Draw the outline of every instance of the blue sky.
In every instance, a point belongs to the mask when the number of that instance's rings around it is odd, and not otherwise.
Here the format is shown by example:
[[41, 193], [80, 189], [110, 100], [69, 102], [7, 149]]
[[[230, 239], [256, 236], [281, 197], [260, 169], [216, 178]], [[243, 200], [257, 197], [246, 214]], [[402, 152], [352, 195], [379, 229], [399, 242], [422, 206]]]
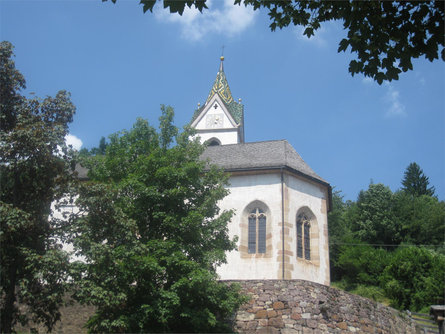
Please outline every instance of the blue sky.
[[360, 189], [366, 189], [371, 181], [387, 185], [394, 191], [398, 189], [405, 169], [411, 161], [417, 162], [435, 187], [439, 199], [445, 200], [445, 66], [443, 61], [430, 62], [424, 59], [414, 61], [414, 70], [401, 75], [401, 79], [381, 86], [359, 75], [352, 77], [347, 70], [352, 53], [337, 53], [338, 43], [345, 34], [340, 23], [325, 24], [311, 40], [301, 35], [303, 30], [293, 27], [271, 33], [267, 12], [231, 5], [231, 1], [213, 0], [204, 14], [189, 9], [182, 17], [167, 12], [158, 5], [153, 13], [144, 14], [137, 1], [120, 0], [115, 4], [98, 0], [54, 0], [48, 1], [0, 0], [0, 38], [14, 43], [16, 66], [27, 79], [26, 93], [34, 92], [38, 96], [54, 95], [61, 89], [71, 92], [77, 112], [70, 129], [74, 141], [88, 148], [97, 146], [101, 137], [132, 126], [138, 116], [157, 126], [161, 103], [173, 106], [176, 113], [175, 124], [181, 127], [190, 121], [198, 102], [204, 103], [216, 76], [223, 44], [225, 60], [224, 67], [234, 99], [242, 98], [245, 109], [246, 142], [287, 139], [310, 166], [348, 199], [355, 200]]

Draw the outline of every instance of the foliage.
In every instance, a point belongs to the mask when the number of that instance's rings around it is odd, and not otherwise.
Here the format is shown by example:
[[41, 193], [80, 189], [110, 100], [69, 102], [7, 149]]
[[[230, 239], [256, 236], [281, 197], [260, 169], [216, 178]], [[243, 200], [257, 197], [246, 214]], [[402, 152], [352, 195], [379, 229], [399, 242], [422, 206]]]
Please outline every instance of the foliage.
[[[331, 276], [335, 285], [350, 292], [385, 303], [389, 302], [394, 306], [401, 309], [409, 308], [414, 311], [419, 311], [434, 303], [443, 303], [440, 297], [444, 295], [443, 281], [445, 250], [445, 203], [430, 195], [414, 195], [402, 189], [394, 193], [387, 187], [381, 184], [371, 184], [368, 189], [360, 192], [356, 202], [344, 202], [339, 191], [333, 193], [332, 210], [328, 217], [330, 246]], [[421, 247], [428, 246], [428, 250]]]
[[[372, 78], [380, 84], [384, 81], [398, 80], [400, 73], [413, 69], [412, 60], [423, 56], [430, 61], [438, 59], [440, 52], [442, 60], [445, 60], [444, 37], [445, 6], [443, 1], [362, 1], [358, 0], [342, 1], [306, 1], [258, 0], [234, 0], [234, 4], [252, 5], [255, 10], [265, 7], [272, 22], [269, 26], [273, 32], [277, 27], [281, 29], [290, 25], [301, 26], [305, 28], [304, 34], [309, 38], [320, 28], [322, 23], [332, 21], [341, 20], [347, 35], [339, 43], [338, 52], [345, 51], [349, 48], [358, 57], [350, 62], [348, 71], [352, 74], [361, 73]], [[187, 0], [181, 1], [163, 0], [164, 8], [169, 8], [171, 13], [178, 13], [182, 15], [186, 6], [190, 8], [194, 7], [201, 11], [207, 8], [205, 0]], [[153, 10], [156, 0], [140, 0], [144, 12]], [[111, 0], [114, 4], [117, 0]]]
[[343, 198], [340, 191], [333, 191], [332, 196], [332, 206], [331, 210], [328, 214], [328, 218], [329, 224], [328, 223], [329, 237], [329, 249], [330, 261], [331, 279], [336, 280], [341, 277], [341, 273], [337, 270], [338, 268], [336, 265], [340, 252], [342, 244], [351, 229], [346, 225], [345, 213], [347, 212], [347, 204], [343, 203]]
[[424, 175], [423, 171], [417, 163], [413, 162], [407, 167], [404, 173], [404, 177], [402, 181], [402, 186], [403, 184], [402, 190], [407, 193], [413, 196], [419, 196], [424, 195], [433, 196], [435, 191], [434, 187], [429, 187], [429, 178]]
[[159, 132], [139, 118], [132, 129], [111, 135], [106, 154], [87, 158], [85, 164], [90, 170], [90, 181], [80, 186], [77, 204], [81, 211], [74, 219], [72, 239], [76, 252], [84, 257], [85, 262], [79, 262], [75, 297], [82, 302], [97, 305], [97, 312], [86, 324], [91, 332], [218, 332], [230, 330], [225, 321], [237, 308], [243, 300], [235, 287], [218, 282], [215, 267], [226, 261], [225, 252], [234, 249], [236, 243], [229, 239], [227, 225], [233, 212], [220, 212], [217, 203], [228, 193], [224, 186], [227, 179], [223, 172], [199, 160], [203, 147], [199, 142], [188, 140], [191, 133], [189, 129], [179, 134], [177, 128], [173, 126], [173, 108], [163, 106]]
[[[49, 219], [51, 203], [60, 198], [68, 191], [72, 176], [71, 166], [72, 160], [72, 153], [65, 143], [65, 137], [68, 132], [68, 125], [72, 120], [75, 109], [69, 98], [69, 94], [60, 90], [55, 97], [48, 97], [42, 100], [37, 98], [28, 99], [20, 95], [20, 90], [26, 87], [24, 77], [15, 68], [12, 44], [3, 41], [0, 46], [1, 109], [0, 156], [0, 204], [1, 281], [2, 296], [1, 311], [1, 332], [11, 332], [16, 322], [27, 323], [29, 313], [34, 322], [43, 322], [49, 331], [60, 316], [58, 309], [66, 288], [65, 280], [67, 276], [68, 264], [67, 256], [56, 241], [57, 226], [53, 220]], [[22, 314], [16, 306], [16, 301], [27, 306], [27, 312]]]
[[392, 208], [393, 204], [393, 195], [390, 189], [382, 184], [370, 184], [368, 190], [360, 192], [356, 203], [357, 207], [357, 219], [351, 222], [351, 227], [354, 234], [359, 240], [372, 244], [390, 245], [398, 243], [399, 239], [399, 228], [396, 220], [393, 214]]
[[382, 275], [382, 279], [386, 294], [390, 297], [395, 307], [402, 309], [409, 309], [415, 311], [419, 310], [426, 305], [436, 304], [444, 302], [445, 290], [445, 283], [443, 275], [445, 271], [445, 256], [436, 253], [420, 247], [400, 247], [395, 253]]
[[20, 94], [20, 91], [26, 87], [26, 83], [23, 76], [15, 67], [15, 63], [13, 60], [13, 46], [8, 42], [5, 41], [0, 44], [0, 121], [0, 127], [1, 131], [9, 131], [14, 128], [17, 117], [17, 110], [21, 103], [23, 98]]
[[[194, 8], [198, 9], [201, 13], [204, 8], [206, 9], [208, 8], [205, 4], [207, 0], [183, 0], [179, 1], [175, 0], [164, 0], [164, 8], [169, 8], [171, 13], [177, 13], [182, 15], [186, 6], [189, 8]], [[148, 11], [152, 12], [155, 4], [156, 4], [156, 0], [140, 0], [140, 4], [143, 5], [143, 11], [144, 13]], [[116, 3], [116, 0], [110, 0], [114, 3]], [[102, 0], [102, 2], [106, 2], [108, 0]]]
[[374, 247], [351, 240], [348, 244], [342, 247], [336, 266], [340, 269], [341, 276], [352, 288], [358, 284], [378, 286], [380, 282], [379, 279], [380, 275], [386, 267], [389, 256], [388, 252], [383, 249]]
[[343, 27], [348, 35], [339, 42], [338, 52], [345, 51], [350, 47], [351, 52], [356, 53], [358, 59], [350, 61], [349, 72], [353, 75], [360, 72], [366, 76], [371, 77], [380, 84], [384, 81], [398, 80], [400, 72], [413, 69], [412, 59], [423, 56], [431, 61], [438, 59], [440, 51], [442, 60], [445, 60], [444, 41], [443, 37], [445, 12], [443, 1], [414, 2], [402, 1], [393, 2], [385, 1], [346, 1], [342, 2], [330, 1], [300, 1], [236, 0], [235, 3], [251, 4], [255, 8], [266, 7], [269, 11], [269, 16], [272, 22], [270, 26], [271, 30], [286, 27], [291, 24], [305, 26], [304, 34], [310, 38], [322, 23], [335, 20], [343, 20]]
[[439, 200], [435, 197], [424, 195], [415, 197], [403, 191], [399, 191], [394, 194], [394, 206], [393, 210], [396, 218], [399, 222], [401, 237], [402, 240], [407, 243], [421, 245], [429, 245], [437, 247], [445, 244], [445, 202]]
[[350, 291], [351, 293], [359, 295], [363, 297], [371, 299], [378, 302], [387, 304], [388, 302], [387, 297], [386, 297], [383, 289], [377, 286], [358, 284], [354, 289]]

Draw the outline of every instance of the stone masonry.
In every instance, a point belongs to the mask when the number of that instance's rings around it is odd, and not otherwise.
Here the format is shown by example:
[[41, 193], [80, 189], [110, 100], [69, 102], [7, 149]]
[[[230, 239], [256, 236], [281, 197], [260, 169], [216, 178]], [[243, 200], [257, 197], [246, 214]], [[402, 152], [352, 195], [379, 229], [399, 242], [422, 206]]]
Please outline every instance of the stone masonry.
[[376, 333], [380, 334], [409, 333], [418, 333], [414, 322], [406, 315], [401, 312], [368, 299], [330, 287], [307, 281], [299, 280], [256, 280], [254, 281], [229, 281], [239, 283], [244, 291], [250, 298], [249, 302], [242, 306], [237, 313], [234, 320], [234, 331], [241, 333], [260, 333], [307, 334], [330, 333]]

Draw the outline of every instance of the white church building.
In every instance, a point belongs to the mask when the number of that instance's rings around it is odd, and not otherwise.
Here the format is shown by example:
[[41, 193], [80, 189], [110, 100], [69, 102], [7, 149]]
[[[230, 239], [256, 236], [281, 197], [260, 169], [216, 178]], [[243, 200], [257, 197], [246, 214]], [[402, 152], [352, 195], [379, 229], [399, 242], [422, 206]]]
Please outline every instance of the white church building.
[[[214, 83], [205, 104], [198, 108], [192, 118], [191, 125], [196, 131], [201, 141], [209, 144], [201, 158], [224, 169], [229, 175], [229, 186], [230, 194], [221, 201], [220, 207], [223, 211], [234, 209], [235, 213], [229, 225], [230, 237], [238, 236], [237, 250], [227, 253], [227, 263], [217, 268], [217, 272], [222, 280], [285, 279], [302, 279], [326, 285], [330, 285], [328, 234], [327, 216], [331, 203], [331, 189], [330, 184], [315, 173], [286, 140], [277, 140], [257, 142], [245, 142], [244, 133], [244, 107], [240, 101], [234, 102], [223, 68], [223, 57], [221, 57], [221, 64]], [[87, 179], [87, 170], [78, 164], [76, 170], [80, 179]], [[72, 250], [72, 245], [64, 245], [68, 250]], [[74, 212], [75, 208], [67, 208]]]
[[209, 95], [204, 105], [200, 106], [193, 116], [191, 123], [201, 140], [209, 145], [201, 158], [221, 167], [230, 175], [229, 182], [230, 194], [220, 202], [221, 209], [234, 209], [236, 213], [229, 224], [230, 237], [238, 236], [238, 249], [227, 254], [227, 263], [218, 268], [218, 273], [223, 280], [269, 279], [302, 279], [328, 285], [330, 284], [327, 214], [330, 208], [331, 198], [331, 189], [330, 184], [315, 173], [286, 140], [277, 140], [258, 142], [246, 142], [244, 136], [244, 105], [233, 100], [223, 68], [223, 56], [220, 67]]

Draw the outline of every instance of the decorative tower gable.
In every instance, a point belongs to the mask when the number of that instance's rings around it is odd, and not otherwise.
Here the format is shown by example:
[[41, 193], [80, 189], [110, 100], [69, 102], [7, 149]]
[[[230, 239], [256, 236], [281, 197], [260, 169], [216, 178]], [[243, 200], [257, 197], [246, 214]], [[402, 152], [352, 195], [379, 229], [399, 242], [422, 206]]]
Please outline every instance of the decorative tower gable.
[[212, 145], [236, 144], [244, 142], [244, 120], [243, 114], [244, 108], [242, 104], [234, 101], [224, 72], [223, 65], [224, 57], [221, 57], [220, 67], [216, 78], [204, 105], [196, 110], [190, 126], [196, 129], [198, 135], [203, 142], [208, 142]]

